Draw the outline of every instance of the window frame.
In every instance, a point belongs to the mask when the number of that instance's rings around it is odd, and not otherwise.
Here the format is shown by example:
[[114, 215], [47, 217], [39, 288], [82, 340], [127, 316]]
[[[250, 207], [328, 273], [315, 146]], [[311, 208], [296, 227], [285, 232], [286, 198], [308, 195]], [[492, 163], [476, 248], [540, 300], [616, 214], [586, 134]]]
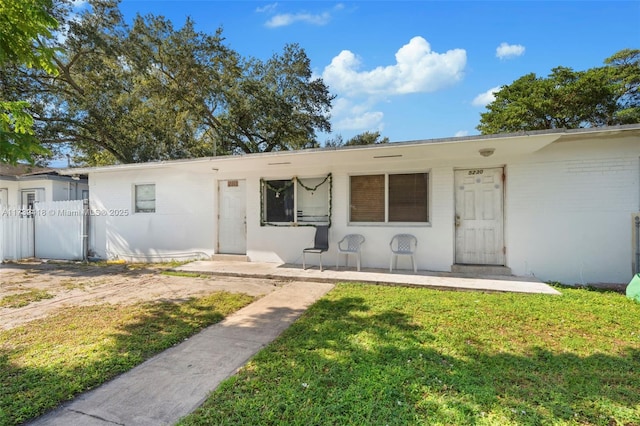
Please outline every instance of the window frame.
[[[347, 217], [347, 226], [411, 226], [415, 227], [426, 226], [431, 226], [432, 211], [432, 173], [430, 169], [428, 170], [416, 170], [385, 172], [375, 172], [352, 174], [348, 175], [348, 202], [346, 211]], [[413, 175], [426, 175], [427, 180], [426, 189], [426, 201], [427, 205], [426, 210], [427, 221], [390, 221], [390, 187], [389, 176], [398, 175]], [[356, 221], [352, 220], [352, 214], [351, 210], [352, 202], [352, 188], [351, 181], [352, 177], [365, 176], [379, 176], [384, 174], [384, 220], [380, 221]]]
[[[132, 190], [133, 205], [133, 209], [134, 214], [152, 214], [157, 212], [157, 188], [156, 184], [151, 182], [145, 183], [134, 183]], [[153, 201], [153, 209], [142, 209], [138, 207], [138, 188], [143, 186], [153, 186], [154, 196], [153, 200], [139, 200], [142, 201]]]
[[[332, 197], [332, 176], [329, 174], [325, 176], [313, 176], [301, 178], [296, 176], [288, 178], [260, 178], [260, 194], [261, 198], [260, 215], [260, 226], [306, 226], [331, 225]], [[293, 190], [293, 208], [291, 221], [269, 221], [267, 216], [268, 208], [268, 192], [271, 185], [269, 182], [291, 181]], [[310, 186], [305, 185], [305, 181], [312, 181], [310, 180], [318, 181], [318, 185], [313, 187], [317, 189], [327, 184], [326, 195], [326, 215], [309, 215], [314, 218], [326, 217], [326, 220], [305, 220], [301, 209], [300, 202], [301, 198], [300, 191], [309, 191]]]

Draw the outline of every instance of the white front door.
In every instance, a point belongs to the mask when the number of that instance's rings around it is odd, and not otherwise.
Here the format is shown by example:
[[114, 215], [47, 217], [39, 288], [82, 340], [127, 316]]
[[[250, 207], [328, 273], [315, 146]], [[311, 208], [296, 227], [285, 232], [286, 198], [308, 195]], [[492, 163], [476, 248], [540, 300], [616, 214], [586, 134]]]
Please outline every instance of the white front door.
[[489, 168], [485, 169], [455, 170], [455, 199], [456, 251], [455, 256], [456, 264], [505, 265], [505, 252], [503, 234], [503, 222], [504, 172], [503, 168]]
[[218, 185], [219, 189], [218, 244], [218, 253], [229, 254], [246, 254], [246, 205], [245, 180], [221, 180]]

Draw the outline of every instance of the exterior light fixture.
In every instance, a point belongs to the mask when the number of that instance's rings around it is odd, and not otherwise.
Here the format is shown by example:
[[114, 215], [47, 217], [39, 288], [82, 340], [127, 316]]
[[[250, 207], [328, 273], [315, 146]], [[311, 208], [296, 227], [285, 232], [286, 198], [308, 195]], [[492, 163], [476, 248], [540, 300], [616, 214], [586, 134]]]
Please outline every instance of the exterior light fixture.
[[488, 157], [494, 154], [495, 150], [494, 148], [484, 148], [486, 149], [481, 149], [478, 151], [480, 155], [484, 157]]

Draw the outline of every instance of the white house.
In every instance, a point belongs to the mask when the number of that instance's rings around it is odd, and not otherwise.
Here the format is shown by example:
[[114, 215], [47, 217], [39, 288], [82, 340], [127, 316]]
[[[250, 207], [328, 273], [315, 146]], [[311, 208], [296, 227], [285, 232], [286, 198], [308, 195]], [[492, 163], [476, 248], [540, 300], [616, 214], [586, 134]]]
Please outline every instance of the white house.
[[45, 202], [88, 199], [88, 183], [86, 177], [74, 179], [72, 176], [59, 175], [59, 169], [43, 168], [22, 164], [15, 165], [0, 164], [0, 208], [23, 206], [33, 207], [34, 202]]
[[549, 131], [417, 141], [376, 145], [218, 157], [68, 170], [67, 174], [88, 174], [91, 206], [90, 246], [99, 257], [151, 261], [228, 254], [245, 254], [250, 261], [301, 263], [302, 249], [313, 244], [314, 224], [330, 223], [330, 247], [325, 265], [335, 261], [335, 243], [347, 233], [360, 233], [367, 239], [362, 248], [362, 267], [388, 268], [390, 255], [389, 242], [396, 233], [411, 233], [418, 238], [417, 259], [419, 270], [450, 271], [462, 265], [504, 266], [514, 274], [572, 284], [627, 283], [631, 277], [635, 255], [630, 216], [640, 211], [640, 124], [606, 128]]

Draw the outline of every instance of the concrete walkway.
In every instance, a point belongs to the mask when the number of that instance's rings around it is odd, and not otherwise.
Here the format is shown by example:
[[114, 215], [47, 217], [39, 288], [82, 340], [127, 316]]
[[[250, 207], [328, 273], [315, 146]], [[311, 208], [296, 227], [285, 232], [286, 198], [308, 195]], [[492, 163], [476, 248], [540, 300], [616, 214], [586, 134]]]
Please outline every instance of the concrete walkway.
[[558, 291], [534, 277], [498, 276], [483, 276], [471, 274], [459, 274], [440, 272], [419, 271], [415, 274], [411, 271], [404, 270], [389, 272], [388, 270], [363, 268], [359, 272], [352, 267], [348, 268], [331, 266], [322, 271], [316, 266], [303, 270], [301, 265], [215, 260], [217, 261], [196, 261], [174, 268], [180, 271], [239, 277], [266, 278], [286, 279], [315, 282], [360, 282], [387, 285], [396, 285], [454, 290], [488, 291], [501, 292], [536, 293], [560, 295]]
[[161, 353], [128, 372], [64, 405], [56, 410], [33, 421], [30, 425], [98, 426], [119, 425], [134, 426], [151, 425], [155, 426], [175, 424], [180, 418], [196, 409], [221, 382], [232, 375], [256, 353], [285, 330], [313, 303], [333, 288], [333, 284], [292, 281], [281, 287], [180, 344]]

